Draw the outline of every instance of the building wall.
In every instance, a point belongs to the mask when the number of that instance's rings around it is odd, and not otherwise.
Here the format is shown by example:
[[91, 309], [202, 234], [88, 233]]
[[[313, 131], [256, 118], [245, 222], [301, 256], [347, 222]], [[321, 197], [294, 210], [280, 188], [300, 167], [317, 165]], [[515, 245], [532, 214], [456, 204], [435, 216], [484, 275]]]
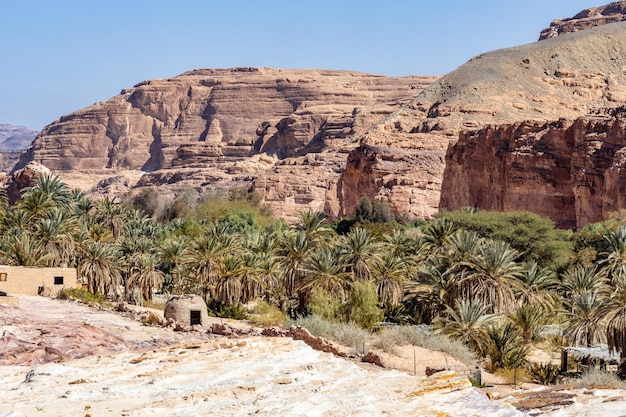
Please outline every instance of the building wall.
[[[51, 268], [23, 267], [0, 265], [0, 291], [4, 292], [10, 295], [14, 294], [56, 296], [59, 291], [64, 288], [79, 288], [80, 286], [77, 280], [76, 268]], [[55, 284], [55, 276], [57, 282]]]

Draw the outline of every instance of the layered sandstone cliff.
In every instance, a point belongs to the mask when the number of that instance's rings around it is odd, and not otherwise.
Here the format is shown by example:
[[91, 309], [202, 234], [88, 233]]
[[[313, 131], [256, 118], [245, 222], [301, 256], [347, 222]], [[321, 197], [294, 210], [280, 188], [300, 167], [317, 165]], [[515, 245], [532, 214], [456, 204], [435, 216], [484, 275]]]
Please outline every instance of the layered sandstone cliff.
[[468, 206], [497, 211], [526, 210], [554, 219], [558, 228], [579, 228], [588, 223], [606, 219], [611, 212], [626, 208], [626, 108], [621, 108], [584, 116], [573, 120], [561, 120], [553, 122], [522, 122], [509, 125], [489, 126], [475, 132], [464, 133], [456, 144], [449, 149], [446, 161], [446, 168], [443, 182], [446, 192], [442, 194], [441, 206], [447, 209], [457, 209]]
[[343, 71], [237, 68], [195, 70], [170, 79], [146, 81], [123, 91], [117, 96], [66, 116], [46, 127], [23, 156], [17, 170], [30, 160], [43, 164], [72, 185], [103, 191], [120, 191], [131, 186], [169, 186], [187, 184], [199, 189], [241, 186], [251, 187], [253, 183], [279, 215], [290, 215], [307, 208], [322, 209], [326, 205], [338, 207], [342, 204], [330, 193], [325, 192], [337, 182], [341, 169], [343, 148], [353, 149], [352, 138], [408, 101], [436, 77], [390, 77]]

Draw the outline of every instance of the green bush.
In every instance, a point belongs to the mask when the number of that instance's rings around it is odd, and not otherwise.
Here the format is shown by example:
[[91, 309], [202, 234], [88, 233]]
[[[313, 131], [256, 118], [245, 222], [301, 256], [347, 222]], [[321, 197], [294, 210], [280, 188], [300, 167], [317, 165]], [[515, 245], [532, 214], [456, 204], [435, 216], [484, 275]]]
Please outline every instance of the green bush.
[[543, 267], [563, 268], [568, 262], [573, 252], [573, 248], [571, 240], [572, 235], [570, 231], [555, 229], [553, 222], [534, 213], [520, 211], [510, 212], [503, 212], [459, 210], [458, 211], [439, 213], [436, 218], [445, 218], [451, 220], [457, 227], [477, 232], [481, 237], [504, 241], [522, 254], [520, 261], [534, 261]]
[[558, 366], [547, 363], [530, 363], [528, 366], [528, 371], [531, 381], [538, 384], [545, 385], [553, 385], [557, 384], [561, 381], [562, 377], [560, 374], [560, 369]]
[[249, 319], [252, 324], [265, 327], [274, 326], [283, 326], [287, 320], [287, 316], [278, 308], [264, 301], [259, 301]]
[[354, 282], [347, 302], [344, 308], [346, 320], [356, 324], [365, 329], [370, 329], [384, 318], [384, 312], [378, 305], [378, 294], [373, 282], [359, 280]]
[[308, 309], [311, 314], [318, 316], [328, 321], [334, 322], [339, 321], [339, 316], [341, 308], [341, 300], [326, 290], [319, 288], [314, 288], [308, 303]]
[[73, 299], [80, 300], [90, 303], [108, 307], [112, 306], [106, 299], [105, 295], [98, 293], [94, 294], [85, 289], [79, 288], [64, 288], [57, 293], [57, 298], [63, 300]]

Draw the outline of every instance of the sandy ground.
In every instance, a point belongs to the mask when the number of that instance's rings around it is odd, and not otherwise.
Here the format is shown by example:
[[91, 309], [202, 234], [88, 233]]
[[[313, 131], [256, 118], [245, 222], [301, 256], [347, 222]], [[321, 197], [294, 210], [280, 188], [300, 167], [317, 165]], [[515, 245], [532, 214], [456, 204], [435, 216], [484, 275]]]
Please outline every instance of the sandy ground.
[[[466, 378], [444, 373], [428, 378], [419, 376], [425, 367], [439, 363], [453, 365], [453, 359], [442, 354], [411, 347], [399, 349], [397, 357], [385, 356], [386, 365], [397, 369], [384, 369], [371, 365], [364, 366], [312, 349], [303, 342], [284, 337], [256, 337], [224, 338], [202, 332], [176, 332], [166, 328], [145, 326], [139, 322], [108, 311], [97, 310], [80, 304], [37, 297], [20, 297], [20, 308], [0, 307], [0, 376], [0, 417], [41, 416], [237, 416], [245, 415], [286, 416], [504, 416], [543, 415], [549, 416], [624, 415], [626, 396], [618, 390], [524, 391], [524, 395], [537, 400], [537, 407], [517, 409], [510, 404], [519, 403], [519, 392], [503, 393], [490, 400], [493, 391], [471, 388]], [[414, 351], [418, 368], [417, 376], [413, 376]], [[243, 325], [229, 321], [234, 327]]]

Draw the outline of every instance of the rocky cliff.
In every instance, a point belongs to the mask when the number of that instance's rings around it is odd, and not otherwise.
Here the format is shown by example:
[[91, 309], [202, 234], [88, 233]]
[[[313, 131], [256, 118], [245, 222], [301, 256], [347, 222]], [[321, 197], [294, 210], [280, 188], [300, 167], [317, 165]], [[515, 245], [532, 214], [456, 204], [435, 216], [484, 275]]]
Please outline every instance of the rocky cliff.
[[509, 125], [489, 126], [475, 132], [465, 132], [447, 154], [444, 182], [447, 191], [442, 194], [441, 205], [447, 209], [457, 209], [468, 206], [491, 210], [527, 210], [554, 219], [558, 228], [579, 228], [588, 223], [606, 219], [611, 212], [626, 208], [626, 109], [622, 107], [601, 113], [585, 115], [574, 120], [561, 120], [553, 122], [522, 122]]
[[603, 6], [586, 9], [571, 18], [559, 19], [552, 21], [549, 27], [541, 31], [539, 40], [542, 40], [559, 36], [566, 33], [575, 32], [610, 23], [618, 22], [626, 20], [626, 1], [618, 1]]
[[30, 160], [43, 164], [72, 185], [103, 191], [121, 191], [133, 186], [159, 186], [172, 189], [185, 184], [201, 189], [239, 186], [254, 187], [263, 194], [278, 215], [290, 215], [307, 208], [336, 207], [328, 213], [336, 215], [342, 204], [331, 190], [337, 182], [349, 149], [354, 148], [353, 138], [381, 118], [392, 113], [433, 81], [436, 77], [390, 77], [343, 71], [237, 68], [195, 70], [169, 79], [145, 81], [108, 100], [65, 116], [43, 129], [16, 167], [20, 168]]

